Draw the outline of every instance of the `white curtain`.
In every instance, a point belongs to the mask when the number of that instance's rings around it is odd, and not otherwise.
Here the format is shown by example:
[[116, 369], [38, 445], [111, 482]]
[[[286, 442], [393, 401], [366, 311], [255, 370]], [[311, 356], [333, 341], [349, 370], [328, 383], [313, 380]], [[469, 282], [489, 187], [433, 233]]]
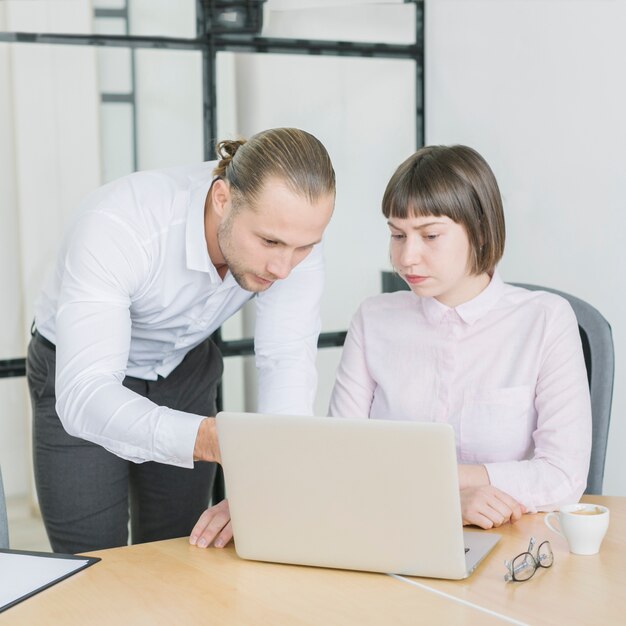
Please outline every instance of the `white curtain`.
[[[35, 297], [54, 258], [66, 218], [83, 194], [100, 184], [99, 100], [94, 49], [71, 46], [56, 46], [21, 44], [0, 44], [0, 216], [0, 287], [2, 295], [0, 310], [0, 359], [25, 356]], [[7, 495], [30, 492], [30, 411], [24, 378], [0, 379], [0, 457]], [[0, 25], [3, 31], [90, 32], [92, 27], [92, 2], [69, 0], [22, 2], [18, 0], [0, 3]]]
[[[25, 355], [34, 301], [57, 250], [67, 218], [83, 196], [103, 182], [129, 172], [130, 115], [118, 105], [101, 105], [100, 91], [123, 91], [129, 87], [129, 52], [125, 49], [33, 44], [0, 44], [0, 288], [4, 297], [0, 309], [0, 355], [2, 359]], [[219, 53], [217, 60], [218, 137], [247, 136], [273, 126], [299, 126], [317, 135], [329, 149], [338, 177], [337, 208], [325, 242], [329, 278], [322, 308], [325, 331], [345, 329], [360, 300], [379, 291], [380, 270], [388, 268], [385, 227], [379, 212], [380, 199], [389, 174], [415, 148], [415, 66], [413, 61], [309, 56]], [[194, 51], [140, 49], [135, 52], [136, 76], [138, 169], [149, 169], [196, 162], [203, 158], [202, 127], [202, 54]], [[296, 9], [279, 1], [265, 13], [266, 36], [403, 43], [414, 41], [414, 7], [395, 0], [356, 8], [356, 2], [306, 2]], [[0, 28], [11, 31], [123, 33], [119, 23], [95, 19], [91, 0], [0, 0]], [[24, 378], [0, 381], [0, 458], [8, 494], [30, 491], [30, 415]], [[131, 34], [195, 37], [195, 0], [134, 0], [130, 2]], [[231, 410], [255, 409], [255, 367], [244, 368], [243, 358], [230, 358], [225, 362], [224, 405]], [[325, 414], [340, 349], [319, 351], [320, 384], [316, 412]], [[235, 339], [252, 333], [253, 320], [238, 316], [223, 327], [224, 338]], [[122, 0], [95, 0], [96, 7], [124, 6]]]

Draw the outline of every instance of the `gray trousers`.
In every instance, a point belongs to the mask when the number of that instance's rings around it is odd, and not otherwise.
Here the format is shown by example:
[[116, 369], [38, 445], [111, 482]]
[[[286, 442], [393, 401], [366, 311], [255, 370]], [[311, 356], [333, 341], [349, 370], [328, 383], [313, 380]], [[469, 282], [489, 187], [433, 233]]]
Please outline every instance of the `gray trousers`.
[[[55, 409], [55, 347], [35, 335], [30, 342], [27, 355], [27, 376], [33, 411], [33, 447], [35, 482], [43, 519], [52, 548], [55, 552], [76, 553], [127, 545], [129, 521], [132, 543], [141, 543], [189, 535], [200, 514], [208, 505], [216, 468], [215, 463], [195, 462], [193, 470], [152, 462], [137, 464], [117, 457], [100, 446], [66, 434]], [[124, 386], [160, 405], [205, 416], [215, 416], [217, 387], [223, 370], [222, 357], [214, 343], [208, 339], [188, 353], [179, 366], [166, 378], [150, 381], [126, 376]]]

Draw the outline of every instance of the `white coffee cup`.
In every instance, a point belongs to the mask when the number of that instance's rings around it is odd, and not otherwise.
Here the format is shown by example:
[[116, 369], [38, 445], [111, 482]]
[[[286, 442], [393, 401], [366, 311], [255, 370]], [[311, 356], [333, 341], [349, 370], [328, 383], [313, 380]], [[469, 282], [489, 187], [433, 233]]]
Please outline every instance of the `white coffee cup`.
[[[603, 539], [607, 531], [609, 523], [609, 512], [608, 508], [600, 505], [581, 503], [562, 506], [558, 512], [550, 512], [545, 516], [544, 521], [548, 528], [564, 537], [568, 543], [571, 554], [590, 555], [598, 553]], [[550, 519], [558, 518], [560, 529], [552, 525]]]

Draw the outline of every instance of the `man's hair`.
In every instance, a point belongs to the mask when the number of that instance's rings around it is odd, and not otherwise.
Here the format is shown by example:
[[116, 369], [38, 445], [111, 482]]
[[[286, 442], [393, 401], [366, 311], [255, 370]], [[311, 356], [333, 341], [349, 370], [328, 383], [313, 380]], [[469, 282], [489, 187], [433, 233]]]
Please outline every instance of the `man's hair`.
[[242, 140], [222, 141], [217, 144], [217, 155], [220, 160], [213, 172], [214, 176], [227, 180], [235, 197], [235, 207], [242, 199], [252, 206], [268, 178], [274, 177], [284, 182], [291, 191], [312, 201], [326, 195], [335, 193], [335, 173], [329, 155], [322, 143], [311, 134], [297, 128], [276, 128], [259, 132], [246, 141]]
[[465, 227], [470, 245], [470, 270], [472, 274], [491, 273], [503, 255], [505, 240], [505, 223], [500, 192], [493, 172], [481, 155], [473, 149], [462, 145], [449, 146], [430, 146], [420, 149], [401, 164], [390, 179], [383, 197], [382, 210], [386, 218], [395, 217], [400, 218], [428, 216], [446, 216]]

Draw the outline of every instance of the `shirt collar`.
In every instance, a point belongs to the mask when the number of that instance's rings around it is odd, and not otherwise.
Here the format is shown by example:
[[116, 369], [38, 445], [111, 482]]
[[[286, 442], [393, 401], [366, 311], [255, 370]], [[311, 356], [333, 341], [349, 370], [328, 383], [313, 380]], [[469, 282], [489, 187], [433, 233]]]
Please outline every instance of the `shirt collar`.
[[423, 311], [426, 317], [431, 324], [436, 325], [440, 323], [445, 316], [449, 316], [453, 311], [462, 320], [466, 323], [471, 325], [486, 315], [495, 305], [501, 297], [504, 290], [504, 284], [498, 272], [495, 270], [490, 282], [486, 288], [474, 298], [454, 308], [448, 307], [432, 297], [427, 297], [421, 298]]
[[212, 180], [208, 180], [190, 190], [190, 200], [186, 226], [186, 264], [188, 269], [210, 273], [212, 282], [222, 282], [212, 262], [208, 253], [207, 244], [205, 233], [204, 210], [206, 199]]

